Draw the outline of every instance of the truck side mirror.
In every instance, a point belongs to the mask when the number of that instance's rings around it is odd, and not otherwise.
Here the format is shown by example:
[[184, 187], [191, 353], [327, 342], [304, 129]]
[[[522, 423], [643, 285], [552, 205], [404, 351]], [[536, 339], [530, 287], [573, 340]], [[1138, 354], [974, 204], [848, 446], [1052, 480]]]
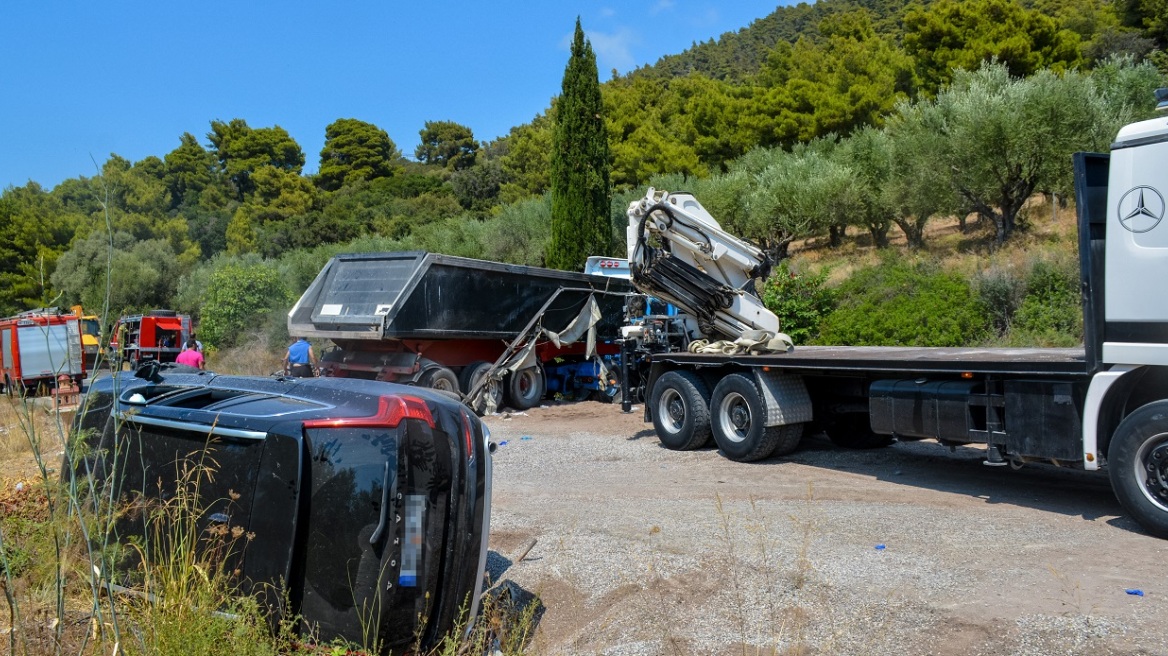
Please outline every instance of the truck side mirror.
[[1168, 87], [1164, 87], [1154, 90], [1155, 98], [1157, 102], [1156, 111], [1168, 111]]

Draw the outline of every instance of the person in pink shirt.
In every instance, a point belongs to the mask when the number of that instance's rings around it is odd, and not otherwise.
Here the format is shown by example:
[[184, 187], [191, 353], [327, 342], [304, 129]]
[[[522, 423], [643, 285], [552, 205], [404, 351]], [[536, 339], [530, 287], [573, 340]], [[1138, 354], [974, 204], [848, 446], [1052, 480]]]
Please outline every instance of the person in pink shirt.
[[187, 348], [178, 355], [176, 359], [177, 363], [197, 368], [201, 370], [204, 369], [205, 362], [203, 354], [198, 350], [196, 341], [193, 338], [187, 341]]

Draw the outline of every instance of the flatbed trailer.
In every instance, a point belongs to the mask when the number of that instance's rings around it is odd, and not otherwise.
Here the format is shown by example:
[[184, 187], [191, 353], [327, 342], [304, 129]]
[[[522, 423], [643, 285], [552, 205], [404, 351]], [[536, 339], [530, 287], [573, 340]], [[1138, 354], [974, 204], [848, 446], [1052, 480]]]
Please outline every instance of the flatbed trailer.
[[1027, 375], [1080, 377], [1089, 374], [1087, 360], [1083, 350], [1072, 348], [996, 348], [940, 347], [854, 346], [802, 346], [788, 353], [757, 355], [723, 355], [680, 353], [658, 354], [654, 360], [695, 367], [735, 364], [746, 367], [777, 367], [796, 373], [811, 375], [842, 371], [879, 373], [896, 372], [905, 374], [942, 372], [959, 373], [968, 372], [991, 375]]
[[864, 448], [887, 445], [896, 440], [935, 439], [945, 445], [985, 445], [985, 464], [1022, 466], [1033, 461], [1108, 472], [1114, 492], [1126, 511], [1151, 534], [1168, 538], [1168, 286], [1168, 223], [1163, 222], [1168, 184], [1168, 118], [1128, 125], [1119, 134], [1110, 155], [1079, 153], [1074, 158], [1085, 345], [1079, 349], [802, 346], [785, 353], [732, 355], [661, 351], [625, 359], [642, 363], [625, 385], [624, 409], [628, 410], [637, 391], [645, 401], [644, 414], [666, 448], [693, 449], [714, 440], [724, 456], [743, 462], [793, 452], [805, 431], [822, 430], [839, 445]]

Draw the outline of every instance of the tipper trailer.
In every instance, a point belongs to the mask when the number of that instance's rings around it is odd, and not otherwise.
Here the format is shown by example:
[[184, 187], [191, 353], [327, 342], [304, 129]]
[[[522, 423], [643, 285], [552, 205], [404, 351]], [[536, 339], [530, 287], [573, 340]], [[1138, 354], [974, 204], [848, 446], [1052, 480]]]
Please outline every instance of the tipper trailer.
[[[646, 421], [651, 421], [662, 444], [673, 449], [698, 448], [712, 437], [725, 457], [746, 462], [794, 451], [806, 426], [823, 430], [838, 444], [857, 447], [883, 446], [897, 440], [934, 439], [945, 445], [985, 445], [985, 464], [1021, 466], [1034, 461], [1107, 472], [1121, 506], [1149, 533], [1168, 538], [1168, 285], [1168, 224], [1163, 223], [1168, 182], [1168, 117], [1123, 127], [1107, 155], [1080, 153], [1074, 156], [1085, 343], [1082, 349], [857, 347], [837, 346], [783, 348], [776, 321], [742, 282], [765, 275], [770, 263], [756, 248], [727, 235], [691, 195], [653, 192], [630, 207], [629, 249], [633, 281], [638, 290], [670, 301], [682, 309], [682, 317], [626, 328], [629, 362], [641, 362]], [[770, 344], [769, 352], [736, 354], [687, 352], [686, 347], [701, 337]]]
[[[416, 251], [344, 254], [331, 258], [289, 313], [288, 330], [292, 336], [331, 340], [336, 347], [321, 354], [320, 369], [323, 376], [365, 378], [428, 387], [462, 395], [483, 389], [483, 378], [497, 377], [499, 385], [488, 385], [493, 407], [507, 403], [520, 411], [537, 405], [551, 386], [555, 392], [565, 392], [572, 381], [593, 378], [580, 367], [599, 366], [589, 360], [588, 343], [562, 335], [578, 316], [595, 306], [595, 352], [600, 355], [615, 355], [619, 348], [613, 343], [622, 322], [624, 298], [633, 289], [628, 280]], [[503, 374], [506, 363], [511, 363], [512, 373]], [[472, 399], [477, 410], [485, 406]]]

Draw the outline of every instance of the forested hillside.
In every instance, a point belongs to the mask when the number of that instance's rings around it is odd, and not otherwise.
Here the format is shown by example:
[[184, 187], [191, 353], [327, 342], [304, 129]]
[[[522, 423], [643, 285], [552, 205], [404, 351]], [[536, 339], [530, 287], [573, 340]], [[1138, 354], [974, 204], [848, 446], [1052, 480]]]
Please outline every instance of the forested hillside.
[[[993, 227], [992, 242], [1005, 244], [1018, 231], [1021, 206], [1035, 193], [1068, 194], [1071, 151], [1105, 149], [1120, 124], [1152, 114], [1151, 92], [1168, 72], [1168, 0], [824, 0], [779, 9], [749, 26], [604, 83], [602, 92], [612, 169], [614, 233], [623, 228], [623, 207], [648, 184], [693, 190], [722, 222], [782, 259], [793, 240], [821, 234], [835, 246], [856, 233], [884, 247], [893, 231], [903, 234], [909, 247], [921, 247], [932, 216], [974, 214]], [[554, 105], [497, 141], [479, 142], [468, 127], [437, 119], [419, 127], [421, 144], [409, 159], [378, 126], [343, 116], [323, 127], [327, 141], [319, 154], [308, 154], [279, 126], [252, 126], [242, 116], [177, 136], [174, 150], [134, 162], [112, 154], [95, 177], [69, 179], [50, 190], [33, 183], [0, 193], [0, 316], [28, 308], [79, 303], [100, 314], [167, 306], [200, 316], [202, 337], [226, 347], [255, 325], [252, 314], [280, 316], [333, 252], [413, 248], [527, 264], [544, 264], [549, 234], [549, 169], [557, 109]], [[302, 173], [308, 157], [320, 158], [318, 174]]]

